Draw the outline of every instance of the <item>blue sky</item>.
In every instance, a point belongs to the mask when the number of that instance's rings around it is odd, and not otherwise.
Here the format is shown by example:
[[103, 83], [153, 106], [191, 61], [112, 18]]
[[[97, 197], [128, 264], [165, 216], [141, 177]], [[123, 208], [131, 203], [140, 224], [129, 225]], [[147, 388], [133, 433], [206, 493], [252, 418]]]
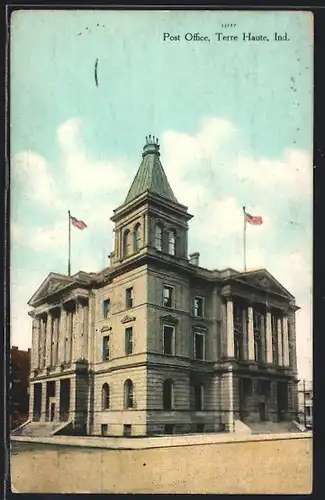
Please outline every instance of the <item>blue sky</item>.
[[[112, 210], [122, 203], [140, 162], [145, 136], [151, 133], [160, 137], [162, 162], [178, 200], [187, 205], [194, 218], [190, 223], [189, 250], [201, 252], [201, 265], [211, 268], [243, 267], [242, 242], [242, 207], [264, 218], [264, 226], [247, 228], [247, 258], [249, 268], [265, 267], [295, 295], [302, 310], [297, 314], [298, 353], [301, 376], [311, 378], [312, 188], [313, 23], [311, 14], [295, 12], [189, 12], [19, 11], [13, 15], [11, 26], [11, 230], [12, 236], [11, 267], [12, 343], [24, 348], [30, 345], [31, 331], [26, 302], [50, 271], [67, 272], [67, 210], [88, 224], [87, 231], [73, 230], [72, 272], [98, 270], [108, 263], [107, 256], [112, 249]], [[242, 32], [267, 35], [270, 42], [242, 42]], [[186, 42], [183, 35], [190, 32], [208, 36], [211, 42]], [[239, 42], [216, 42], [215, 32], [239, 35]], [[162, 41], [164, 31], [181, 37], [177, 42]], [[274, 42], [274, 32], [288, 34], [289, 42]], [[93, 78], [96, 58], [98, 62], [98, 88]], [[236, 23], [236, 28], [221, 28], [222, 23]]]

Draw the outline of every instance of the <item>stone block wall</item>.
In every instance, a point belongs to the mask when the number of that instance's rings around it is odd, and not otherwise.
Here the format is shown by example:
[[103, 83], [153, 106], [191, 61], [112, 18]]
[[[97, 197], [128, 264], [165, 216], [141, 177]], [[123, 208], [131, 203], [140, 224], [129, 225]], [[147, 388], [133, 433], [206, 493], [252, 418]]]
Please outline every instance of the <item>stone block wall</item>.
[[[146, 434], [146, 402], [147, 398], [146, 375], [146, 366], [140, 366], [138, 367], [131, 367], [109, 372], [96, 373], [94, 376], [94, 419], [92, 429], [92, 435], [100, 435], [103, 424], [109, 426], [107, 431], [109, 435], [123, 435], [124, 425], [132, 425], [132, 435], [142, 435]], [[134, 405], [132, 409], [124, 409], [124, 383], [129, 378], [133, 383], [133, 397]], [[109, 384], [110, 396], [110, 402], [109, 409], [103, 411], [102, 402], [102, 388], [105, 383]]]

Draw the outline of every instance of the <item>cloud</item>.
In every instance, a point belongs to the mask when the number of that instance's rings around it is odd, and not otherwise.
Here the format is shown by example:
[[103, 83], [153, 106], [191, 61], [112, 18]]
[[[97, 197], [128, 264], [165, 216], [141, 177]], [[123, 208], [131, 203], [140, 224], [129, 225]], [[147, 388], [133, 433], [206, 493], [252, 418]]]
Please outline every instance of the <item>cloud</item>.
[[83, 124], [81, 119], [74, 118], [69, 120], [59, 127], [57, 131], [58, 142], [61, 150], [63, 168], [65, 168], [67, 179], [71, 189], [83, 192], [86, 190], [89, 197], [93, 192], [103, 192], [107, 189], [114, 192], [124, 190], [128, 182], [128, 176], [126, 172], [126, 166], [121, 159], [102, 161], [92, 161], [88, 158], [84, 147], [82, 130]]
[[313, 173], [312, 160], [310, 156], [307, 152], [293, 149], [288, 149], [284, 151], [282, 159], [278, 160], [267, 158], [239, 157], [237, 162], [234, 166], [234, 170], [239, 181], [244, 181], [248, 180], [259, 185], [263, 188], [270, 189], [271, 187], [289, 190], [297, 195], [310, 196], [312, 191], [312, 177]]
[[23, 151], [13, 155], [11, 164], [12, 174], [12, 183], [15, 188], [16, 182], [21, 188], [22, 195], [29, 198], [34, 203], [43, 206], [52, 206], [57, 207], [61, 206], [60, 198], [53, 178], [50, 172], [46, 159], [34, 152], [30, 151]]

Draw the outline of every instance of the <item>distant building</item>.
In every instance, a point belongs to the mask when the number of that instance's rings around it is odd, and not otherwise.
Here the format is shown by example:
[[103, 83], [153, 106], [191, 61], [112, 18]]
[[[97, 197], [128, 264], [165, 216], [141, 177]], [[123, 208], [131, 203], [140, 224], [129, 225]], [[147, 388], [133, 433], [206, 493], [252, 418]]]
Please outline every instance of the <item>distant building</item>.
[[10, 421], [10, 425], [11, 429], [14, 429], [22, 424], [28, 419], [29, 407], [29, 379], [31, 364], [31, 349], [26, 350], [28, 351], [19, 350], [17, 346], [12, 346], [10, 353], [10, 385], [9, 389]]
[[198, 253], [188, 255], [188, 222], [192, 217], [185, 206], [177, 201], [161, 164], [158, 142], [150, 137], [144, 147], [142, 161], [123, 204], [113, 212], [115, 248], [110, 257], [110, 266], [98, 273], [79, 272], [73, 276], [51, 273], [29, 301], [33, 323], [31, 378], [30, 417], [33, 422], [50, 422], [62, 427], [66, 423], [70, 432], [98, 435], [145, 435], [196, 432], [233, 431], [235, 419], [245, 423], [290, 421], [298, 416], [295, 312], [298, 308], [292, 295], [265, 269], [243, 272], [231, 269], [209, 270], [200, 266]]
[[300, 381], [298, 385], [298, 394], [299, 416], [299, 422], [308, 427], [312, 427], [313, 423], [313, 383], [310, 381]]

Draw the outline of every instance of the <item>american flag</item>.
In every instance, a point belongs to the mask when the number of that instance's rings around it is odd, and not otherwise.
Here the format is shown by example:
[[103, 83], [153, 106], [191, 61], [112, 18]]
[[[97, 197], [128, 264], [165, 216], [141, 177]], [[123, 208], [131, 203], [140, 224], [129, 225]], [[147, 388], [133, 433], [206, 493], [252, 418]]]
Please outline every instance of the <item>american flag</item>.
[[76, 218], [72, 216], [70, 216], [71, 220], [73, 226], [76, 227], [81, 230], [85, 229], [87, 226], [87, 224], [83, 221]]
[[261, 225], [263, 222], [263, 220], [261, 216], [253, 216], [250, 214], [246, 212], [245, 213], [245, 218], [246, 222], [247, 222], [253, 225]]

